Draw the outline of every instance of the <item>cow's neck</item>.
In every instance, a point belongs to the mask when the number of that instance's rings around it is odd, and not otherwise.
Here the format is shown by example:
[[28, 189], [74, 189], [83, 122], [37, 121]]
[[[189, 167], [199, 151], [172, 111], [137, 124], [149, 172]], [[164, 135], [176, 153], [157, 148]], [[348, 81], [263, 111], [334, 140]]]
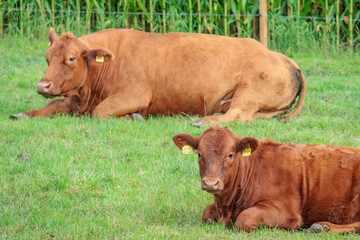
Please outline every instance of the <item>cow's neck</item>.
[[106, 88], [108, 79], [108, 73], [109, 63], [105, 63], [98, 66], [88, 66], [89, 71], [87, 75], [87, 78], [83, 86], [79, 91], [79, 96], [73, 96], [73, 102], [72, 106], [73, 110], [73, 113], [81, 115], [87, 114], [91, 115], [95, 107], [108, 96], [108, 92]]
[[255, 188], [252, 187], [254, 180], [258, 176], [257, 172], [255, 168], [258, 168], [255, 159], [251, 159], [248, 157], [247, 159], [243, 158], [239, 160], [237, 174], [233, 184], [229, 193], [219, 196], [215, 196], [215, 203], [217, 207], [220, 221], [224, 221], [226, 226], [230, 227], [235, 221], [238, 215], [244, 210], [252, 206], [252, 200], [250, 197]]

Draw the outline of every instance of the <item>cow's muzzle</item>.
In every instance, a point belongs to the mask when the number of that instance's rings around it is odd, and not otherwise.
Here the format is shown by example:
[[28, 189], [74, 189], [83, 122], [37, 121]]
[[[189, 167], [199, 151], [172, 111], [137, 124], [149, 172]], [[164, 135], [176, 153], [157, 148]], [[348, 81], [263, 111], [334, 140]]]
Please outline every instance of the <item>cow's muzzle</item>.
[[45, 97], [49, 98], [53, 98], [55, 95], [53, 91], [54, 89], [54, 84], [51, 82], [40, 80], [37, 86], [37, 92]]
[[204, 190], [212, 193], [225, 190], [224, 189], [224, 185], [223, 181], [219, 178], [214, 178], [204, 177], [201, 182], [201, 186], [202, 190]]

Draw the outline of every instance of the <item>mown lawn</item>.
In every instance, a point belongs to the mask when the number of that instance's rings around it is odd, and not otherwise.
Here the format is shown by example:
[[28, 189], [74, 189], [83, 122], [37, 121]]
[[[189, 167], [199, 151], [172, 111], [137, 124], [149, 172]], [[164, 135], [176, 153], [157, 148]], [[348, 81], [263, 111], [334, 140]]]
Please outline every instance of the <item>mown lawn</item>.
[[[358, 235], [314, 234], [303, 231], [291, 232], [275, 229], [263, 229], [250, 233], [238, 232], [215, 224], [209, 225], [201, 224], [201, 215], [205, 206], [213, 201], [211, 195], [201, 190], [196, 155], [182, 155], [172, 141], [172, 136], [182, 131], [197, 136], [204, 130], [190, 126], [191, 119], [181, 116], [173, 117], [152, 117], [144, 121], [132, 121], [104, 120], [66, 116], [16, 121], [9, 120], [9, 115], [23, 111], [41, 108], [49, 101], [36, 93], [36, 85], [46, 69], [45, 53], [48, 42], [28, 40], [24, 38], [0, 39], [0, 224], [0, 238], [5, 239], [145, 239], [159, 239], [163, 238], [180, 239], [301, 239], [305, 238], [320, 239], [358, 238]], [[309, 53], [287, 54], [297, 62], [304, 72], [307, 80], [307, 97], [302, 112], [290, 122], [285, 123], [275, 120], [258, 120], [247, 123], [237, 122], [224, 125], [239, 135], [273, 139], [280, 142], [330, 144], [360, 147], [360, 55]]]

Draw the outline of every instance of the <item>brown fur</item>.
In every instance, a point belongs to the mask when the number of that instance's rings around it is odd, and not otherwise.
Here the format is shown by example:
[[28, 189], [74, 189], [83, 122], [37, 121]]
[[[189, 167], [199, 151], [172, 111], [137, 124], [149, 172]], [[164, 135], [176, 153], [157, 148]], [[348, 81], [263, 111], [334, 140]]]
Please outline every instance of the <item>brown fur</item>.
[[[214, 113], [224, 113], [224, 115], [203, 117], [203, 123], [229, 122], [236, 120], [249, 121], [255, 118], [268, 118], [284, 113], [290, 107], [296, 96], [301, 96], [294, 110], [282, 118], [287, 119], [297, 114], [301, 109], [305, 96], [305, 79], [299, 67], [291, 60], [281, 54], [269, 51], [255, 40], [232, 38], [212, 35], [179, 33], [155, 34], [123, 29], [109, 29], [77, 38], [71, 33], [65, 33], [58, 37], [52, 28], [49, 35], [50, 46], [46, 53], [46, 58], [49, 64], [48, 68], [38, 85], [38, 92], [46, 97], [65, 96], [60, 100], [54, 100], [42, 109], [26, 112], [30, 117], [45, 116], [52, 116], [58, 113], [82, 115], [86, 114], [106, 118], [111, 116], [118, 117], [137, 112], [145, 117], [158, 114], [171, 115], [183, 112], [190, 114], [210, 115]], [[96, 62], [96, 56], [104, 57], [104, 63]], [[67, 110], [62, 107], [56, 108], [57, 104], [67, 105]]]
[[[202, 188], [214, 194], [214, 203], [206, 207], [202, 217], [204, 222], [212, 221], [223, 222], [229, 227], [233, 225], [240, 230], [250, 231], [261, 225], [272, 227], [276, 226], [287, 229], [294, 229], [302, 227], [309, 227], [314, 223], [330, 227], [329, 231], [341, 232], [360, 231], [360, 150], [348, 147], [339, 147], [328, 145], [302, 145], [282, 144], [267, 140], [259, 141], [253, 138], [239, 138], [226, 128], [216, 127], [207, 130], [199, 137], [194, 138], [187, 134], [176, 134], [173, 139], [179, 149], [188, 142], [179, 143], [178, 139], [188, 139], [197, 150], [199, 154], [200, 173], [202, 180]], [[252, 152], [250, 156], [242, 156], [243, 150], [249, 146], [251, 147]]]

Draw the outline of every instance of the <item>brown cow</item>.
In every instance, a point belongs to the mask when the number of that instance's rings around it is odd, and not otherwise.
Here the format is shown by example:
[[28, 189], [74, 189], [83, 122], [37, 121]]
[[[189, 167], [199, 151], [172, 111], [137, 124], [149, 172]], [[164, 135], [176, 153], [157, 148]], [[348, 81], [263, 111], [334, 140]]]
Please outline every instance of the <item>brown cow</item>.
[[255, 229], [260, 225], [290, 229], [296, 229], [302, 227], [310, 227], [313, 231], [360, 232], [360, 150], [349, 147], [337, 147], [329, 145], [302, 145], [282, 144], [267, 140], [259, 141], [251, 137], [240, 138], [226, 128], [216, 127], [205, 130], [200, 137], [193, 137], [184, 133], [175, 135], [173, 139], [176, 145], [181, 149], [187, 145], [198, 151], [201, 181], [201, 188], [214, 195], [214, 203], [206, 206], [201, 219], [206, 222], [212, 221], [223, 222], [229, 227], [234, 224], [237, 229], [248, 231]]
[[182, 113], [208, 115], [216, 113], [224, 113], [223, 115], [207, 116], [195, 124], [202, 125], [209, 123], [228, 122], [236, 120], [248, 121], [258, 118], [269, 118], [286, 112], [299, 96], [296, 107], [281, 118], [287, 120], [300, 112], [305, 96], [305, 78], [298, 66], [290, 59], [280, 54], [268, 50], [253, 39], [242, 39], [211, 35], [179, 33], [154, 34], [124, 29], [109, 29], [77, 38], [71, 33], [64, 33], [59, 38], [51, 27], [49, 34], [50, 46], [45, 55], [49, 67], [37, 87], [37, 92], [45, 97], [65, 96], [62, 98], [53, 100], [42, 109], [12, 115], [11, 118], [53, 116], [60, 113], [67, 114], [99, 116], [103, 118], [124, 116], [128, 114], [139, 113], [144, 117], [159, 114], [171, 115]]

